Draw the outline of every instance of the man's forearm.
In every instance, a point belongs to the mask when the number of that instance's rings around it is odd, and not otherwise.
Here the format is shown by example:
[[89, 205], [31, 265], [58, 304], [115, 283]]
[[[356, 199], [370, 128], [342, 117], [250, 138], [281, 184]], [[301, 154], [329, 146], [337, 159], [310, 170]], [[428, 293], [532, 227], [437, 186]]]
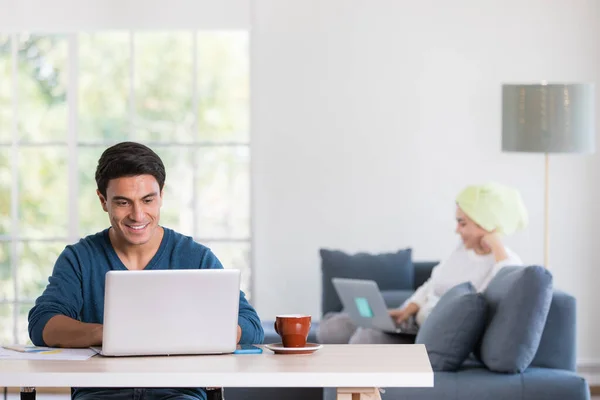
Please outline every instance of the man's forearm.
[[247, 344], [259, 344], [263, 342], [264, 338], [264, 332], [262, 327], [260, 321], [256, 315], [250, 315], [246, 316], [241, 316], [238, 320], [238, 324], [240, 328], [238, 332], [240, 336], [238, 343]]
[[81, 348], [101, 345], [103, 329], [101, 324], [84, 323], [62, 315], [56, 315], [49, 320], [43, 330], [43, 339], [46, 344], [51, 347]]

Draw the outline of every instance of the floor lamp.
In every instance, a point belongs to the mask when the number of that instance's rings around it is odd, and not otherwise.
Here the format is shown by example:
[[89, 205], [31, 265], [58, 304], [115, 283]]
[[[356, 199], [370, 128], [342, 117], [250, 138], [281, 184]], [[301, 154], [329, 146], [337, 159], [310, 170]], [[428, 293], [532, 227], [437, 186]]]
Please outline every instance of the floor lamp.
[[504, 84], [502, 90], [502, 151], [513, 152], [543, 153], [545, 161], [544, 178], [544, 266], [548, 269], [549, 253], [549, 153], [567, 153], [590, 154], [595, 152], [595, 138], [594, 99], [595, 89], [593, 84], [543, 84]]

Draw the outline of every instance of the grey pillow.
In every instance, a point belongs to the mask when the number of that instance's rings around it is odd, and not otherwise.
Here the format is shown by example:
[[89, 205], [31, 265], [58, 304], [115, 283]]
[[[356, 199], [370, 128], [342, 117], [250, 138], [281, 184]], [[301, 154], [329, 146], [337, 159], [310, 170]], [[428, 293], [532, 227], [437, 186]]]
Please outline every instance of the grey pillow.
[[483, 293], [489, 306], [488, 322], [479, 349], [479, 356], [488, 369], [498, 372], [511, 373], [519, 373], [524, 371], [531, 363], [538, 349], [552, 299], [553, 289], [552, 275], [548, 270], [540, 266], [531, 266], [525, 267], [511, 266], [502, 268], [491, 281]]
[[414, 273], [412, 258], [412, 249], [408, 248], [394, 253], [368, 254], [364, 253], [350, 254], [337, 250], [320, 249], [322, 276], [322, 311], [323, 315], [330, 311], [342, 311], [342, 304], [330, 279], [335, 277], [374, 280], [382, 291], [391, 290], [408, 290], [413, 289]]
[[485, 326], [487, 307], [486, 302], [482, 294], [477, 292], [469, 281], [455, 286], [449, 290], [443, 295], [419, 329], [415, 343], [424, 344], [427, 350], [433, 371], [456, 371], [467, 358], [480, 340]]

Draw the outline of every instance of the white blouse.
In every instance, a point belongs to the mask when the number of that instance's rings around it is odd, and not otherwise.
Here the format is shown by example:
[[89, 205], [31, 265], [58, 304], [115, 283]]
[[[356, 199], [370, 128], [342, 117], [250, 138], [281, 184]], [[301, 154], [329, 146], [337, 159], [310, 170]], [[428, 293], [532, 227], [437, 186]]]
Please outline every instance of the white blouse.
[[467, 250], [462, 242], [448, 258], [433, 268], [430, 278], [422, 285], [416, 291], [405, 303], [415, 302], [420, 308], [416, 316], [416, 320], [419, 325], [427, 318], [441, 296], [453, 287], [469, 280], [478, 292], [483, 291], [498, 271], [505, 266], [523, 266], [522, 260], [510, 249], [506, 248], [507, 258], [497, 264], [493, 254], [479, 255], [472, 250]]

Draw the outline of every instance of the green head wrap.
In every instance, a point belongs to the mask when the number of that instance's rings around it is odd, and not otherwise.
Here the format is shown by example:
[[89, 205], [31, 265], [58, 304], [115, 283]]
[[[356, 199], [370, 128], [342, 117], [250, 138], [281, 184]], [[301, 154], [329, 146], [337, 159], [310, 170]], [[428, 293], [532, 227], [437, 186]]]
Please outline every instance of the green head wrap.
[[476, 223], [487, 231], [495, 231], [499, 233], [509, 235], [514, 233], [527, 227], [528, 223], [528, 214], [520, 194], [516, 189], [493, 182], [480, 185], [472, 185], [465, 188], [456, 198], [456, 203], [462, 210], [466, 214]]

